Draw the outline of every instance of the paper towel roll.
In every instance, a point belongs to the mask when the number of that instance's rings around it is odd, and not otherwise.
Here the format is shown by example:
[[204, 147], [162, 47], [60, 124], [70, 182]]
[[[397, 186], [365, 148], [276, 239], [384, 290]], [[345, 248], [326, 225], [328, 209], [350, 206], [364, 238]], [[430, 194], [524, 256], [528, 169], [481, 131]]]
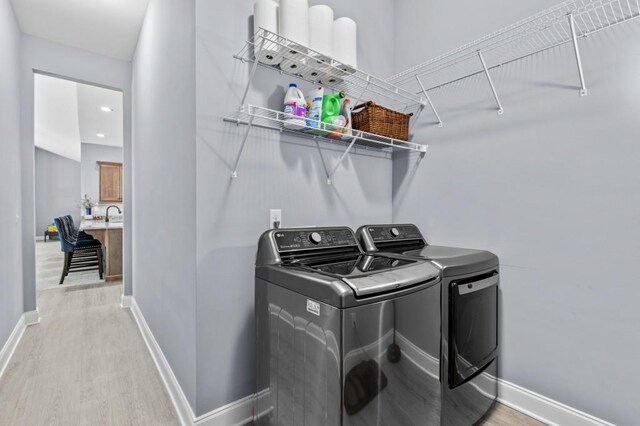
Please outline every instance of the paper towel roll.
[[[272, 0], [257, 0], [254, 4], [254, 31], [257, 32], [262, 28], [275, 34], [278, 32], [278, 4]], [[261, 32], [261, 36], [255, 40], [256, 44], [254, 46], [256, 58], [262, 63], [269, 65], [277, 65], [283, 60], [279, 54], [280, 46], [272, 40], [275, 36], [272, 34], [268, 34]]]
[[333, 49], [333, 36], [334, 14], [331, 7], [324, 5], [317, 5], [309, 8], [309, 47], [326, 57], [331, 57]]
[[[317, 67], [306, 67], [301, 70], [300, 75], [305, 79], [311, 81], [318, 82], [325, 78], [327, 74], [326, 74], [325, 70]], [[309, 60], [305, 61], [309, 63]]]
[[326, 78], [327, 73], [331, 72], [330, 60], [322, 55], [313, 54], [305, 59], [304, 63], [305, 65], [304, 69], [300, 73], [302, 77], [308, 80], [315, 81], [319, 81], [322, 79]]
[[344, 81], [343, 79], [331, 73], [326, 73], [324, 77], [320, 79], [319, 83], [333, 88]]
[[309, 46], [309, 11], [308, 0], [281, 0], [279, 11], [279, 32], [281, 36], [290, 40], [293, 42], [302, 46]]
[[273, 44], [266, 43], [261, 50], [256, 46], [257, 51], [255, 55], [258, 61], [264, 64], [274, 66], [280, 64], [283, 60], [282, 56], [279, 51], [278, 46]]
[[254, 33], [262, 28], [273, 33], [278, 33], [278, 3], [272, 0], [257, 0], [254, 4]]
[[280, 69], [286, 72], [291, 73], [297, 75], [302, 75], [302, 71], [305, 65], [303, 61], [302, 61], [297, 58], [292, 59], [290, 58], [284, 58], [280, 64]]
[[351, 67], [344, 67], [346, 72], [353, 71], [354, 68], [357, 68], [357, 25], [352, 19], [345, 17], [335, 19], [333, 26], [333, 58], [338, 61]]

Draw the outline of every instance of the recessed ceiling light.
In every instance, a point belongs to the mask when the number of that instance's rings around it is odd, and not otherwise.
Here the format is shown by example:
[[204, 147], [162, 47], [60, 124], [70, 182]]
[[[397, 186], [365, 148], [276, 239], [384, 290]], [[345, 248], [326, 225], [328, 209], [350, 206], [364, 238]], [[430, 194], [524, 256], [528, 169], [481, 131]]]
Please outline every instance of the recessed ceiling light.
[[100, 138], [104, 138], [105, 136], [105, 134], [101, 133], [97, 133], [96, 136]]
[[107, 106], [103, 106], [99, 109], [101, 109], [101, 111], [106, 112], [113, 112], [113, 108]]

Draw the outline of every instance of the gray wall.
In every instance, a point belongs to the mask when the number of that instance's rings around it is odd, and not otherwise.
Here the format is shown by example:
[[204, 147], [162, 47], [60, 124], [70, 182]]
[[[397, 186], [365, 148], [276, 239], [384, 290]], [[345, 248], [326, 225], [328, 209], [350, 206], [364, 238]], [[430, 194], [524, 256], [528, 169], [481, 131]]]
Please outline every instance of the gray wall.
[[[359, 151], [348, 156], [334, 177], [332, 186], [327, 185], [322, 160], [332, 169], [345, 146], [321, 144], [321, 150], [311, 141], [260, 129], [252, 130], [238, 168], [238, 178], [232, 180], [230, 175], [245, 128], [223, 123], [222, 118], [238, 108], [250, 67], [233, 59], [251, 32], [249, 18], [252, 14], [253, 0], [227, 2], [223, 13], [217, 2], [196, 1], [197, 125], [197, 260], [198, 264], [197, 415], [254, 393], [254, 260], [257, 238], [269, 225], [269, 208], [283, 208], [283, 226], [308, 225], [345, 225], [355, 227], [366, 222], [387, 222], [391, 220], [391, 160], [371, 151]], [[350, 16], [359, 23], [359, 66], [378, 75], [386, 75], [392, 72], [393, 22], [393, 3], [386, 0], [341, 2], [334, 0], [322, 2], [333, 6], [337, 16]], [[266, 69], [258, 69], [247, 103], [281, 108], [285, 89], [290, 80]], [[312, 85], [302, 83], [305, 92]]]
[[[21, 131], [22, 217], [22, 241], [29, 242], [35, 239], [34, 157], [34, 70], [112, 89], [123, 91], [124, 135], [123, 141], [124, 153], [124, 193], [125, 205], [131, 205], [131, 63], [109, 58], [78, 49], [47, 41], [43, 39], [23, 34], [21, 40]], [[35, 245], [30, 243], [24, 243], [23, 248], [24, 306], [25, 311], [33, 311], [36, 307], [35, 280]], [[127, 208], [125, 212], [124, 242], [123, 246], [125, 262], [124, 275], [124, 293], [130, 296], [132, 283], [131, 278], [131, 225], [131, 209]]]
[[[487, 81], [482, 75], [432, 91], [431, 95], [446, 125], [441, 129], [427, 123], [417, 128], [415, 139], [431, 144], [426, 158], [418, 165], [416, 156], [397, 156], [394, 161], [394, 222], [416, 222], [431, 242], [446, 245], [486, 248], [500, 255], [502, 276], [501, 375], [506, 380], [616, 424], [637, 424], [640, 407], [621, 395], [636, 395], [640, 371], [632, 367], [640, 357], [639, 273], [636, 267], [640, 246], [640, 143], [640, 81], [637, 74], [640, 67], [640, 26], [637, 21], [580, 40], [589, 95], [579, 98], [577, 68], [569, 45], [502, 67], [492, 73], [506, 113], [498, 118]], [[397, 63], [403, 66], [425, 60], [550, 5], [549, 1], [514, 3], [494, 0], [487, 2], [426, 2], [396, 1]], [[401, 49], [402, 42], [412, 38], [419, 51]], [[482, 8], [501, 13], [481, 13]]]
[[81, 195], [80, 175], [81, 163], [40, 148], [35, 147], [35, 196], [36, 236], [43, 236], [46, 229], [52, 222], [54, 218], [69, 214], [73, 216], [76, 226], [80, 223], [81, 211], [78, 206]]
[[21, 248], [22, 244], [20, 223], [21, 215], [20, 137], [19, 116], [20, 105], [19, 80], [20, 33], [9, 0], [0, 0], [0, 150], [4, 159], [0, 168], [0, 221], [3, 225], [2, 237], [3, 241], [0, 245], [0, 349], [2, 348], [16, 325], [23, 311], [22, 276], [21, 264], [22, 260]]
[[134, 296], [150, 327], [191, 405], [195, 409], [196, 393], [196, 191], [195, 104], [195, 18], [193, 1], [150, 0], [133, 63], [134, 137], [133, 158], [135, 162], [133, 183], [135, 192], [134, 209]]
[[[86, 143], [81, 143], [81, 150], [80, 175], [80, 194], [87, 194], [94, 202], [99, 202], [99, 170], [98, 161], [114, 162], [123, 163], [123, 151], [122, 147], [117, 147]], [[104, 214], [107, 207], [113, 204], [118, 205], [122, 210], [122, 203], [100, 203], [95, 210], [95, 214]], [[112, 208], [110, 216], [118, 213]]]

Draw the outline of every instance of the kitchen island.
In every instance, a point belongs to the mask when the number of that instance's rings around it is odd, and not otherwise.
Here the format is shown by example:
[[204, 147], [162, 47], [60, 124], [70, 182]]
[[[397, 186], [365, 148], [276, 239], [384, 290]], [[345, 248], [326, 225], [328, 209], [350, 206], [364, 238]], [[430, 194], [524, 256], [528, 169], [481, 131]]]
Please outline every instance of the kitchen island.
[[88, 220], [84, 220], [81, 224], [80, 229], [97, 239], [101, 241], [105, 249], [106, 268], [105, 269], [105, 282], [122, 280], [123, 262], [123, 252], [122, 248], [123, 244], [123, 222], [111, 222]]

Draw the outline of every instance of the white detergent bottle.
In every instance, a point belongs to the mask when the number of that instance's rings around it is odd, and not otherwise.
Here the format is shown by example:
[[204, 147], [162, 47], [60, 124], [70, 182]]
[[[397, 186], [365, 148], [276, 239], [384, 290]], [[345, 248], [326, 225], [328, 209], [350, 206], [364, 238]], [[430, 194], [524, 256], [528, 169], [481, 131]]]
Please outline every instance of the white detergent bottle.
[[313, 129], [317, 129], [321, 127], [322, 107], [324, 92], [324, 88], [321, 86], [319, 86], [314, 88], [307, 93], [307, 104], [308, 108], [307, 119], [307, 127]]
[[307, 109], [305, 97], [301, 90], [298, 88], [296, 84], [291, 84], [285, 95], [284, 102], [284, 113], [288, 115], [284, 119], [284, 127], [293, 130], [299, 130], [305, 128], [306, 124], [306, 113]]

